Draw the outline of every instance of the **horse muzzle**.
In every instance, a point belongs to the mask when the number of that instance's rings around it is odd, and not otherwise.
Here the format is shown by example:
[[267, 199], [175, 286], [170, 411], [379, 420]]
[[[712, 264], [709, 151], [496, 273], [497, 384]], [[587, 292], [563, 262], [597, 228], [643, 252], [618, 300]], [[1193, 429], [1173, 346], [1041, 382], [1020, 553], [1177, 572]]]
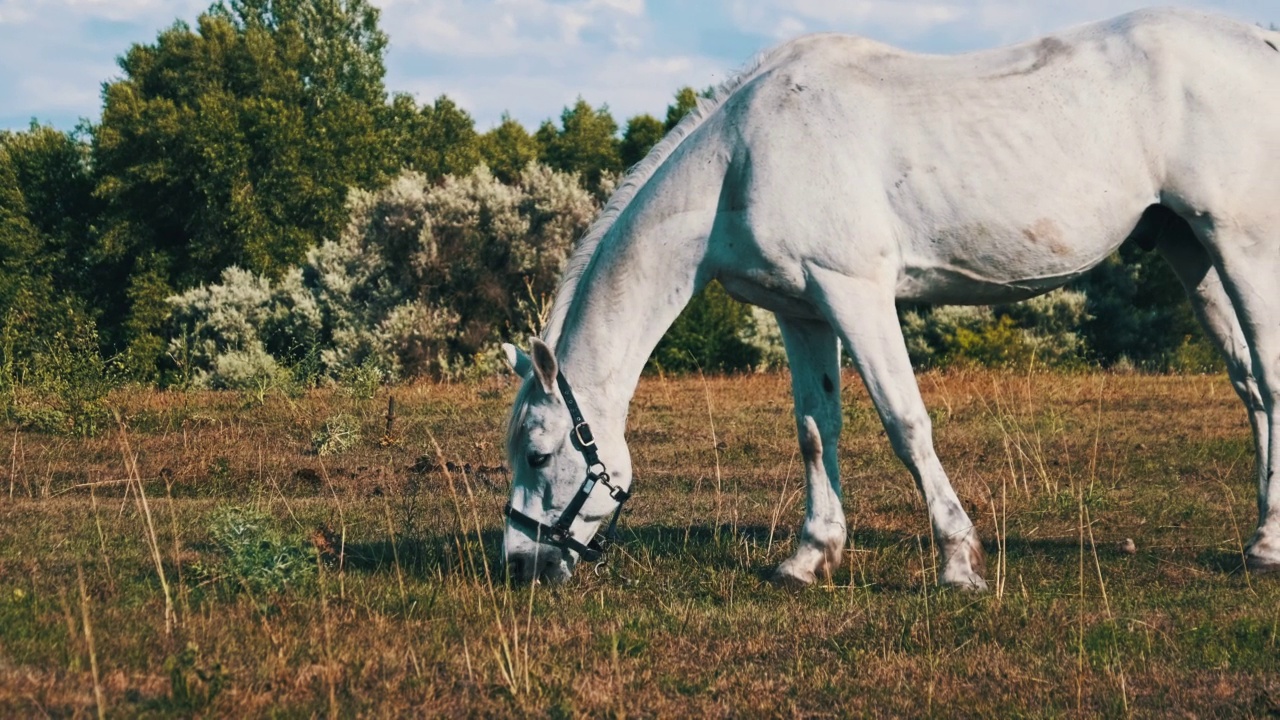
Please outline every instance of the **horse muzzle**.
[[504, 552], [507, 577], [513, 581], [523, 583], [539, 581], [556, 584], [566, 581], [571, 577], [574, 561], [572, 554], [558, 547], [543, 543], [537, 543], [518, 532], [508, 528]]

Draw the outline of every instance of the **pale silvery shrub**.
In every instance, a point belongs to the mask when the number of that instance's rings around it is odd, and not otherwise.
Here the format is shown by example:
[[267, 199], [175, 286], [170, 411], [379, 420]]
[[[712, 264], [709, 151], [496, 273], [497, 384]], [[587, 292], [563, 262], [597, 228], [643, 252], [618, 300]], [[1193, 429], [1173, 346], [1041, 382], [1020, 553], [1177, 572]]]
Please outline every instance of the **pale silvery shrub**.
[[1087, 310], [1087, 297], [1083, 292], [1061, 288], [1023, 302], [1003, 307], [1003, 311], [1025, 332], [1026, 340], [1034, 350], [1037, 360], [1050, 364], [1060, 364], [1081, 360], [1087, 346], [1078, 331], [1091, 318]]
[[962, 329], [977, 334], [996, 323], [991, 307], [981, 306], [937, 306], [921, 310], [911, 310], [901, 313], [901, 323], [909, 355], [915, 364], [928, 367], [951, 361], [955, 350], [955, 339]]
[[786, 353], [779, 326], [774, 313], [754, 305], [750, 307], [752, 322], [745, 328], [742, 339], [760, 351], [760, 361], [757, 366], [758, 372], [785, 367], [787, 363]]
[[492, 348], [501, 334], [519, 338], [533, 331], [523, 300], [551, 294], [574, 240], [582, 235], [598, 208], [574, 176], [531, 163], [514, 186], [500, 184], [483, 165], [462, 177], [447, 177], [437, 185], [415, 172], [405, 172], [378, 192], [351, 190], [348, 201], [350, 218], [342, 234], [310, 250], [301, 266], [289, 270], [276, 282], [233, 267], [224, 272], [221, 283], [198, 287], [173, 298], [171, 354], [199, 386], [238, 386], [251, 377], [310, 359], [320, 377], [337, 378], [356, 368], [375, 366], [388, 376], [457, 375], [478, 364], [493, 366]]
[[938, 306], [901, 312], [901, 322], [909, 354], [916, 364], [927, 367], [958, 361], [989, 361], [995, 357], [1020, 359], [1053, 365], [1068, 364], [1081, 361], [1087, 346], [1077, 331], [1089, 319], [1086, 295], [1078, 291], [1059, 289], [1020, 303], [998, 306]]
[[269, 280], [233, 265], [222, 272], [222, 283], [201, 286], [169, 299], [172, 305], [171, 320], [177, 331], [169, 346], [169, 354], [189, 377], [190, 382], [198, 386], [243, 388], [259, 379], [273, 377], [280, 371], [275, 360], [265, 349], [260, 332], [270, 314], [272, 292]]

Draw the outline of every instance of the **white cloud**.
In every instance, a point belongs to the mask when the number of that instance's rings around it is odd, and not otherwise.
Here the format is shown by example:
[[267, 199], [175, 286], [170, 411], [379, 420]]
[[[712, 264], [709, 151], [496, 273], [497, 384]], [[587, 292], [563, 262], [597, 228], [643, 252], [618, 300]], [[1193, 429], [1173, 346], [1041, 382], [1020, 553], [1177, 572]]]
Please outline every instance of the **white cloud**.
[[720, 69], [721, 63], [691, 51], [673, 52], [657, 47], [660, 33], [642, 0], [411, 0], [394, 0], [384, 6], [384, 24], [392, 38], [392, 51], [388, 61], [388, 87], [411, 92], [424, 102], [445, 93], [471, 112], [482, 129], [496, 124], [505, 110], [531, 128], [544, 119], [557, 117], [563, 107], [582, 97], [595, 105], [607, 104], [620, 123], [638, 112], [662, 113], [677, 88], [685, 84], [703, 84]]
[[397, 46], [464, 58], [487, 57], [541, 57], [554, 56], [584, 45], [584, 34], [592, 29], [607, 33], [615, 45], [635, 47], [638, 37], [629, 29], [644, 12], [643, 0], [574, 0], [569, 3], [546, 0], [391, 0], [382, 4], [384, 25]]

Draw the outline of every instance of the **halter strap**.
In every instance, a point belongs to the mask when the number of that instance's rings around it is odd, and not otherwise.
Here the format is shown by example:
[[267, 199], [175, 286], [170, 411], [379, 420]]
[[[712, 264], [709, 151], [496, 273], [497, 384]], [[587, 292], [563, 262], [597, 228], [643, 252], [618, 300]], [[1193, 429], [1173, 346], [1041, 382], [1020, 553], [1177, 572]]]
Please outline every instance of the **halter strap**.
[[[570, 433], [571, 441], [587, 462], [587, 475], [582, 485], [554, 524], [548, 525], [516, 509], [508, 502], [503, 512], [512, 522], [552, 545], [573, 550], [585, 561], [592, 562], [598, 560], [617, 539], [616, 527], [625, 502], [632, 496], [629, 492], [613, 484], [604, 464], [600, 459], [594, 436], [563, 373], [557, 373], [557, 383], [574, 425]], [[618, 503], [607, 529], [584, 544], [573, 537], [570, 529], [597, 484], [605, 485], [613, 499]]]

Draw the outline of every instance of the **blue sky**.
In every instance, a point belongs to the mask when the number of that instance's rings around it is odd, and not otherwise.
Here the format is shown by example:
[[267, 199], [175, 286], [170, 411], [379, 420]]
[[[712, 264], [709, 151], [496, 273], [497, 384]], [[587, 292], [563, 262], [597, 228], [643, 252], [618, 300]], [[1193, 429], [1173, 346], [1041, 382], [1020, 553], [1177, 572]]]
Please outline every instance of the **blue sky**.
[[[1020, 41], [1058, 28], [1105, 17], [1149, 4], [1130, 0], [1084, 0], [1044, 2], [1025, 0], [430, 0], [372, 0], [383, 11], [382, 27], [389, 36], [387, 89], [408, 92], [425, 102], [446, 93], [474, 116], [481, 131], [497, 123], [505, 110], [531, 128], [582, 96], [594, 105], [607, 103], [619, 121], [643, 111], [661, 116], [675, 89], [684, 85], [701, 87], [721, 81], [760, 50], [805, 31], [834, 30], [857, 33], [919, 51], [950, 53]], [[101, 82], [119, 74], [115, 60], [133, 43], [152, 42], [159, 30], [180, 19], [190, 22], [213, 0], [0, 0], [0, 128], [23, 128], [34, 118], [68, 130], [81, 118], [99, 118]], [[1184, 3], [1252, 22], [1280, 22], [1280, 0], [1219, 0]]]

